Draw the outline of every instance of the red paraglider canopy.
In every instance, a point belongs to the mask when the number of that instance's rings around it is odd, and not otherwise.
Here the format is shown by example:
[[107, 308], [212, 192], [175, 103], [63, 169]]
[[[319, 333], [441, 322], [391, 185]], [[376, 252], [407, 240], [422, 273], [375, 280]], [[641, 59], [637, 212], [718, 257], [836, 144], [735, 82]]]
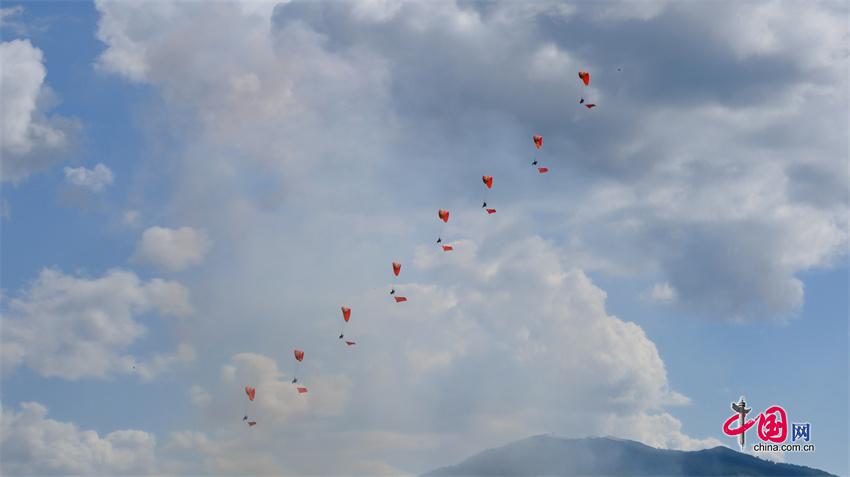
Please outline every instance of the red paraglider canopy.
[[590, 73], [588, 72], [583, 71], [579, 71], [578, 75], [585, 85], [589, 85], [590, 79]]
[[255, 421], [249, 421], [248, 423], [249, 427], [253, 427], [256, 426], [257, 422]]
[[357, 342], [349, 341], [345, 341], [346, 345], [351, 346], [355, 345], [356, 343]]
[[250, 401], [254, 401], [256, 389], [252, 387], [248, 386], [245, 386], [245, 391]]
[[453, 249], [453, 247], [449, 245], [445, 245], [443, 246], [442, 247], [443, 251], [452, 251]]
[[448, 211], [441, 209], [438, 212], [438, 217], [446, 223], [449, 221], [449, 211]]
[[493, 177], [491, 176], [483, 176], [482, 178], [483, 182], [486, 186], [488, 189], [492, 188], [493, 182]]
[[550, 170], [546, 167], [541, 167], [537, 169], [540, 174], [544, 174], [548, 172]]
[[[351, 309], [347, 307], [343, 306], [341, 308], [343, 316], [345, 322], [348, 322], [350, 318], [351, 313]], [[303, 352], [302, 355], [303, 357]]]
[[298, 393], [303, 394], [308, 392], [308, 389], [305, 387], [298, 387], [297, 389]]
[[597, 105], [593, 103], [585, 104], [586, 108], [591, 109]]
[[407, 297], [397, 296], [393, 298], [395, 298], [395, 302], [398, 303], [405, 302], [407, 301]]
[[399, 276], [401, 269], [401, 264], [397, 262], [392, 262], [393, 272], [395, 276]]
[[540, 149], [542, 146], [543, 139], [541, 135], [534, 135], [533, 138], [534, 144], [537, 149]]
[[303, 361], [304, 357], [304, 351], [296, 349], [295, 348], [294, 353], [295, 359], [300, 362]]
[[496, 213], [496, 209], [493, 209], [490, 208], [486, 209], [486, 211], [488, 214], [492, 214]]

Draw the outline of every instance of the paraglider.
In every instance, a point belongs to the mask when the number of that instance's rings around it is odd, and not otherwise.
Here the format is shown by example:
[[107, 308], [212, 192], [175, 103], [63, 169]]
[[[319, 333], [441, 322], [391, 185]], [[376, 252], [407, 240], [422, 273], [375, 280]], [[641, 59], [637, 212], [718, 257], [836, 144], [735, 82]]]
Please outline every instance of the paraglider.
[[[351, 313], [351, 309], [347, 307], [343, 306], [342, 305], [341, 309], [344, 321], [339, 337], [341, 340], [344, 336], [344, 332], [345, 326], [348, 322], [350, 318]], [[302, 355], [303, 357], [303, 352]]]
[[392, 288], [390, 294], [393, 295], [396, 303], [407, 301], [406, 297], [399, 296], [395, 296], [396, 292], [395, 287], [396, 279], [399, 275], [401, 270], [401, 264], [397, 262], [393, 262], [392, 265], [394, 276], [394, 283]]
[[[249, 401], [253, 402], [255, 397], [256, 389], [250, 386], [246, 385], [245, 387], [245, 391]], [[247, 421], [248, 419], [247, 406], [246, 404], [246, 410], [244, 414], [243, 421]], [[249, 425], [251, 425], [250, 423], [249, 421]]]
[[[533, 139], [536, 149], [541, 149], [543, 141], [542, 135], [533, 135]], [[549, 169], [546, 167], [538, 167], [538, 172], [541, 174], [547, 173]], [[538, 166], [539, 162], [535, 156], [535, 158], [532, 163], [532, 166]], [[490, 213], [495, 213], [494, 209], [493, 212], [487, 212]]]
[[487, 208], [487, 199], [489, 192], [493, 185], [493, 177], [485, 175], [486, 176], [482, 176], [482, 180], [487, 189], [484, 192], [484, 197], [483, 201], [482, 208], [486, 208], [487, 213], [490, 214], [495, 213], [495, 209]]
[[453, 250], [453, 247], [449, 245], [443, 245], [442, 247], [443, 251], [448, 252]]
[[586, 86], [588, 86], [590, 81], [590, 73], [588, 72], [583, 71], [579, 71], [578, 74], [579, 77], [583, 82]]
[[253, 427], [256, 426], [257, 422], [255, 421], [249, 421], [248, 423], [249, 427]]
[[297, 387], [297, 390], [299, 394], [307, 393], [308, 391], [309, 390], [305, 387]]
[[297, 375], [297, 371], [299, 367], [299, 363], [303, 362], [304, 356], [304, 351], [295, 348], [294, 352], [294, 356], [297, 361], [293, 375], [294, 376], [292, 382], [294, 384], [298, 382]]
[[[450, 214], [448, 210], [438, 209], [438, 218], [443, 221], [443, 225], [441, 226], [440, 233], [437, 240], [438, 244], [442, 243], [442, 237], [441, 239], [442, 232], [445, 228], [445, 224], [448, 223]], [[445, 251], [445, 246], [444, 249]]]
[[390, 293], [391, 295], [395, 295], [396, 291], [395, 289], [396, 279], [399, 275], [401, 270], [401, 264], [397, 262], [392, 262], [392, 266], [394, 275], [393, 284]]
[[590, 103], [588, 104], [587, 104], [584, 106], [588, 109], [591, 109], [596, 106], [596, 104]]
[[345, 342], [347, 346], [351, 346], [356, 345], [356, 342], [352, 341], [345, 341]]

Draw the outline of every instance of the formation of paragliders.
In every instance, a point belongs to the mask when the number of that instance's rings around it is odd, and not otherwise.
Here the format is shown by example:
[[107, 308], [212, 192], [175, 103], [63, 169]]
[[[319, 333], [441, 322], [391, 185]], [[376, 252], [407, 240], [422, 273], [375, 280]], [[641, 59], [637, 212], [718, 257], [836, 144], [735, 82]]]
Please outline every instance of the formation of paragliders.
[[[445, 253], [455, 250], [452, 245], [444, 243], [443, 238], [445, 227], [450, 218], [450, 211], [442, 209], [438, 209], [437, 216], [441, 222], [436, 243]], [[305, 351], [295, 348], [294, 353], [295, 362], [294, 366], [292, 384], [296, 386], [297, 393], [304, 394], [308, 392], [308, 388], [299, 383], [298, 373], [305, 356]], [[393, 278], [391, 289], [389, 293], [396, 303], [408, 302], [408, 298], [398, 294], [398, 278], [402, 269], [402, 263], [393, 261], [392, 266]], [[495, 214], [497, 210], [488, 203], [490, 193], [494, 184], [494, 176], [482, 175], [482, 181], [485, 187], [481, 207], [489, 215]], [[545, 174], [549, 172], [549, 167], [542, 165], [536, 154], [543, 148], [543, 135], [535, 134], [531, 137], [535, 150], [535, 154], [532, 164], [539, 174]], [[344, 342], [347, 347], [356, 346], [356, 341], [344, 340], [346, 328], [351, 318], [352, 309], [342, 305], [341, 309], [343, 321], [338, 338]], [[243, 420], [250, 428], [257, 425], [256, 419], [249, 418], [248, 407], [254, 401], [256, 394], [256, 388], [245, 385], [245, 392], [249, 401], [244, 414]], [[579, 71], [578, 76], [585, 87], [590, 86], [590, 73], [586, 71]], [[589, 109], [596, 107], [596, 103], [588, 103], [582, 95], [579, 103]], [[616, 70], [621, 72], [621, 67]]]

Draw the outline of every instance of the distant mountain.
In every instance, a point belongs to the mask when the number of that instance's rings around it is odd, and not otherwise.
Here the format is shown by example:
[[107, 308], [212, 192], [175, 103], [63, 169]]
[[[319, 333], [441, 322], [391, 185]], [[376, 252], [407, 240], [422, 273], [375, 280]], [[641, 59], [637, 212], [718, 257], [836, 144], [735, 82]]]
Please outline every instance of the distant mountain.
[[830, 476], [831, 474], [808, 467], [767, 461], [720, 446], [698, 451], [681, 451], [658, 449], [634, 441], [609, 438], [566, 439], [547, 436], [535, 436], [494, 449], [484, 451], [456, 465], [442, 468], [427, 473], [422, 477], [523, 476]]

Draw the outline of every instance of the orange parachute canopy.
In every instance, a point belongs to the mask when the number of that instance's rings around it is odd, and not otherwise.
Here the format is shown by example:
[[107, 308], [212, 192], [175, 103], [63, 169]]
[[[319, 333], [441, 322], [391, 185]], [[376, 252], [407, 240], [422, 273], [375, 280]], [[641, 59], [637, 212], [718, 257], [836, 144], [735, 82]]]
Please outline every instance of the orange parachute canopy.
[[346, 345], [351, 346], [355, 345], [356, 343], [357, 342], [349, 341], [345, 341]]
[[482, 178], [483, 182], [486, 186], [488, 189], [492, 188], [493, 182], [493, 177], [491, 176], [483, 176]]
[[397, 262], [393, 262], [392, 264], [393, 272], [395, 276], [399, 276], [401, 269], [401, 264]]
[[304, 351], [296, 349], [295, 348], [294, 353], [295, 359], [300, 362], [303, 361], [304, 357]]
[[252, 387], [248, 386], [245, 386], [245, 391], [250, 401], [254, 401], [256, 389]]
[[397, 296], [393, 298], [395, 298], [395, 302], [398, 303], [404, 302], [408, 301], [406, 297], [401, 296]]
[[548, 172], [550, 170], [546, 167], [541, 167], [537, 169], [540, 174], [544, 174]]
[[441, 209], [438, 212], [438, 217], [446, 223], [449, 221], [449, 211]]
[[485, 210], [488, 214], [492, 214], [496, 213], [496, 209], [489, 208]]
[[591, 109], [597, 105], [593, 103], [585, 104], [586, 108]]
[[308, 392], [308, 389], [305, 387], [298, 387], [297, 389], [298, 393], [303, 394]]
[[579, 78], [582, 80], [585, 85], [589, 85], [590, 79], [590, 72], [580, 71], [578, 73]]
[[[341, 309], [343, 316], [345, 322], [348, 322], [350, 318], [351, 313], [351, 309], [347, 307], [343, 306]], [[303, 357], [303, 352], [302, 355]]]
[[541, 135], [535, 135], [534, 134], [533, 139], [534, 144], [537, 149], [540, 149], [542, 146], [543, 139]]
[[453, 249], [453, 247], [449, 245], [443, 245], [442, 247], [443, 251], [447, 252], [448, 251], [452, 251]]

